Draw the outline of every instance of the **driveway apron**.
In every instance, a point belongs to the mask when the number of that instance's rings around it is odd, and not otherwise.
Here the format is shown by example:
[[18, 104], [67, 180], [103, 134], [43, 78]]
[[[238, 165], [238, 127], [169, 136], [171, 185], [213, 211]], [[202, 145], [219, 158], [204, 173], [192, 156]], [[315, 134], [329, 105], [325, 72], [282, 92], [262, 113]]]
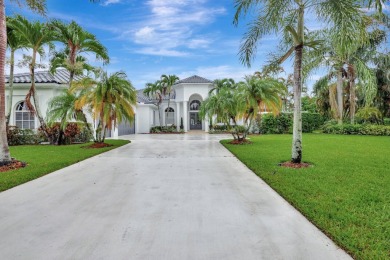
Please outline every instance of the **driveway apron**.
[[7, 191], [0, 193], [0, 259], [177, 259], [315, 259], [349, 259], [349, 256], [314, 226], [220, 144], [218, 140], [224, 136], [201, 134], [184, 134], [180, 135], [138, 135], [126, 136], [133, 143], [76, 164]]

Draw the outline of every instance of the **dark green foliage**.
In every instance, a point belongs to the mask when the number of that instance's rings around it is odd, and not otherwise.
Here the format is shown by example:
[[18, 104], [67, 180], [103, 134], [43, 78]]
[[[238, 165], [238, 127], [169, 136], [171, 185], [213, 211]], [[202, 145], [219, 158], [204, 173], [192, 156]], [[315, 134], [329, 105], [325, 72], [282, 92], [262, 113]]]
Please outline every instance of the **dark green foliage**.
[[389, 203], [390, 199], [390, 163], [389, 156], [390, 138], [381, 136], [354, 136], [319, 134], [304, 134], [305, 145], [304, 160], [310, 162], [314, 166], [303, 169], [295, 169], [279, 167], [278, 163], [290, 160], [291, 135], [269, 135], [251, 136], [252, 146], [229, 145], [227, 140], [221, 142], [252, 170], [324, 232], [355, 259], [389, 259], [390, 245], [389, 241], [390, 227], [389, 217], [390, 213]]
[[223, 132], [228, 130], [228, 125], [222, 124], [224, 125], [215, 125], [211, 128], [216, 131], [220, 131]]
[[[50, 125], [51, 126], [46, 128], [51, 139], [53, 144], [71, 144], [75, 142], [79, 143], [83, 143], [88, 142], [92, 139], [93, 136], [90, 130], [86, 127], [84, 123], [79, 123], [71, 122], [67, 123], [64, 131], [61, 130], [61, 123], [57, 122]], [[40, 128], [39, 131], [43, 139], [45, 137]], [[46, 138], [45, 141], [49, 141]]]
[[384, 118], [383, 121], [384, 125], [390, 126], [390, 118]]
[[[272, 114], [264, 114], [262, 117], [260, 132], [264, 134], [281, 134], [292, 133], [293, 117], [293, 113], [282, 113], [276, 116]], [[302, 113], [302, 132], [309, 133], [320, 128], [324, 122], [324, 117], [317, 113]]]
[[177, 132], [176, 127], [175, 125], [170, 125], [172, 126], [157, 126], [151, 127], [150, 132], [151, 133], [175, 133]]
[[326, 133], [333, 134], [354, 135], [365, 135], [386, 136], [390, 136], [390, 126], [388, 125], [384, 125], [362, 124], [344, 124], [340, 125], [336, 124], [325, 124], [323, 128], [323, 132]]
[[37, 144], [42, 141], [42, 138], [32, 130], [30, 129], [21, 129], [15, 126], [10, 126], [7, 131], [7, 136], [8, 144], [11, 146], [20, 145], [33, 144]]
[[313, 97], [305, 96], [301, 98], [302, 106], [302, 111], [303, 111], [311, 113], [317, 113], [317, 107], [316, 102], [317, 98]]

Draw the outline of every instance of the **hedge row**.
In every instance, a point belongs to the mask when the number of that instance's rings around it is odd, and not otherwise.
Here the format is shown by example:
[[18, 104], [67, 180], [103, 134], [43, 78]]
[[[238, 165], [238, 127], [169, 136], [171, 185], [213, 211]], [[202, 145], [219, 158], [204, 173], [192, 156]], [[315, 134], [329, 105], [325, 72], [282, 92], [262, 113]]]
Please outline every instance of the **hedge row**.
[[386, 136], [390, 136], [390, 126], [386, 125], [360, 124], [351, 125], [353, 124], [344, 124], [340, 125], [336, 124], [326, 124], [323, 128], [323, 132], [325, 133], [334, 134], [355, 135], [365, 135]]
[[150, 128], [150, 133], [176, 133], [177, 131], [176, 126], [174, 125], [170, 125], [172, 126], [155, 126]]
[[[264, 134], [283, 134], [292, 133], [293, 123], [293, 113], [281, 113], [276, 116], [272, 114], [263, 114], [262, 117], [260, 129], [260, 132]], [[313, 131], [321, 128], [325, 121], [324, 117], [317, 113], [302, 113], [302, 132], [309, 133]]]

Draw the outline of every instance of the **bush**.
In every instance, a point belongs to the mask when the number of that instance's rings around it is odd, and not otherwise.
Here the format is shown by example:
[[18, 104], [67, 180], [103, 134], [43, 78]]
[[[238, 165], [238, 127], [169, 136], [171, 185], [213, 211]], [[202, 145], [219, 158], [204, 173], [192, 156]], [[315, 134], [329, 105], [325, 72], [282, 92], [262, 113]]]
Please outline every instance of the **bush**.
[[[71, 144], [75, 142], [78, 143], [82, 143], [89, 142], [92, 138], [92, 134], [85, 125], [86, 124], [81, 123], [71, 122], [67, 123], [66, 127], [63, 133], [62, 140], [58, 141], [60, 137], [61, 129], [59, 122], [56, 122], [47, 127], [48, 134], [52, 139], [52, 143], [57, 144], [57, 143], [64, 144]], [[45, 141], [48, 141], [43, 132], [41, 128], [38, 128], [39, 132], [42, 137], [45, 138]]]
[[[260, 132], [264, 134], [283, 134], [292, 133], [293, 123], [293, 113], [282, 113], [276, 116], [272, 114], [266, 114], [262, 115], [261, 125]], [[324, 122], [324, 117], [317, 113], [308, 113], [302, 112], [302, 132], [309, 133], [315, 130], [320, 129]]]
[[365, 124], [354, 124], [356, 125], [348, 124], [344, 124], [340, 125], [336, 124], [326, 124], [323, 128], [323, 132], [325, 133], [334, 134], [355, 135], [367, 135], [386, 136], [390, 136], [390, 126], [381, 125]]
[[218, 125], [215, 125], [211, 128], [215, 131], [226, 132], [228, 130], [228, 126], [224, 124], [222, 125], [216, 124]]
[[390, 126], [390, 118], [384, 118], [383, 121], [384, 125]]
[[175, 125], [170, 125], [172, 126], [155, 126], [150, 128], [150, 133], [177, 133], [177, 130]]
[[21, 129], [15, 126], [9, 126], [7, 130], [7, 137], [8, 143], [10, 146], [23, 145], [33, 144], [37, 144], [42, 141], [42, 138], [32, 130], [30, 129]]
[[364, 124], [362, 123], [377, 124], [382, 124], [383, 120], [382, 117], [382, 113], [377, 108], [373, 107], [362, 107], [356, 114], [356, 121], [359, 123]]

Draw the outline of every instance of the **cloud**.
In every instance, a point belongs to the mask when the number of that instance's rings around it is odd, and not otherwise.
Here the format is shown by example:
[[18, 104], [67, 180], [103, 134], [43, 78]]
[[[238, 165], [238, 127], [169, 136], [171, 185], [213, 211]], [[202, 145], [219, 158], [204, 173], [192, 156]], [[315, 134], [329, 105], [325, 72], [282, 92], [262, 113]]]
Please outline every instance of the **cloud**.
[[173, 0], [169, 1], [161, 0], [151, 0], [146, 2], [146, 6], [150, 13], [141, 20], [129, 26], [136, 29], [125, 30], [122, 34], [121, 38], [129, 38], [135, 43], [139, 45], [139, 49], [136, 53], [142, 53], [150, 55], [175, 56], [186, 56], [198, 49], [204, 49], [210, 46], [212, 40], [198, 32], [214, 21], [217, 16], [225, 14], [226, 12], [225, 8], [213, 8], [207, 5], [207, 0]]
[[107, 0], [101, 5], [106, 6], [107, 6], [111, 4], [116, 4], [121, 2], [121, 0]]

